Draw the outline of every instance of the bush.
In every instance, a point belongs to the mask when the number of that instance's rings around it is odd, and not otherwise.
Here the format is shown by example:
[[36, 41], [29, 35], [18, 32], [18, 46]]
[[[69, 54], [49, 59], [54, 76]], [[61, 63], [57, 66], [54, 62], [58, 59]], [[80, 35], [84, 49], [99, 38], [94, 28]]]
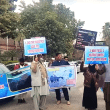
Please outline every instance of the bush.
[[18, 61], [2, 61], [0, 62], [6, 65], [14, 63], [18, 63]]

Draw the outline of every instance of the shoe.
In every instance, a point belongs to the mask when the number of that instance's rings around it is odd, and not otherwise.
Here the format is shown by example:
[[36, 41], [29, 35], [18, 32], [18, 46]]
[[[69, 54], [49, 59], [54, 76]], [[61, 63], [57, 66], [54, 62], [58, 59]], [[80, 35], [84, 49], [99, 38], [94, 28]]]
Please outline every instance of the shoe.
[[61, 102], [62, 101], [57, 101], [57, 105], [59, 105]]
[[22, 103], [26, 103], [25, 99], [22, 99]]
[[22, 103], [22, 99], [18, 99], [18, 103]]
[[70, 105], [71, 104], [68, 100], [67, 103], [67, 105]]

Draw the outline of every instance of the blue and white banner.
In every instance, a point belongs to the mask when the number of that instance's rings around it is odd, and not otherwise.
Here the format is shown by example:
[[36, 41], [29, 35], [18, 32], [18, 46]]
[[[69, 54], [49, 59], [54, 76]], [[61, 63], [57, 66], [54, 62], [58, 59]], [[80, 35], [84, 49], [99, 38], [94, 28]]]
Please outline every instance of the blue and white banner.
[[107, 46], [86, 46], [85, 49], [85, 64], [108, 64], [109, 62], [109, 47]]
[[13, 71], [9, 73], [0, 74], [0, 99], [1, 99], [13, 96], [27, 92], [31, 90], [32, 89], [31, 86], [31, 77], [30, 66], [26, 66], [26, 67]]
[[76, 66], [71, 66], [73, 65], [69, 66], [59, 66], [51, 67], [47, 68], [48, 77], [48, 81], [49, 83], [50, 89], [55, 89], [59, 88], [68, 87], [75, 86], [76, 84], [77, 77], [77, 73]]
[[[0, 74], [0, 99], [4, 99], [5, 98], [15, 96], [21, 94], [22, 94], [31, 90], [32, 90], [31, 83], [31, 75], [30, 66], [26, 66], [26, 67], [18, 69], [19, 70], [12, 71], [8, 73]], [[72, 66], [73, 65], [69, 66], [63, 66], [53, 67], [47, 68], [48, 77], [48, 81], [50, 88], [50, 90], [53, 89], [67, 87], [75, 86], [76, 85], [77, 75], [77, 70], [76, 66]]]
[[30, 39], [25, 39], [24, 42], [24, 54], [25, 56], [29, 56], [41, 54], [46, 54], [47, 53], [46, 42], [46, 41], [45, 37], [38, 37], [40, 38]]

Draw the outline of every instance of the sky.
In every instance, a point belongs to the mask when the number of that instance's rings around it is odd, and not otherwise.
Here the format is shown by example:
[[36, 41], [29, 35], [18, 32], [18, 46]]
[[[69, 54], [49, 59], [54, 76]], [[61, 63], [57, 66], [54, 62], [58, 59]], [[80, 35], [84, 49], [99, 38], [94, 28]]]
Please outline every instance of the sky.
[[[102, 28], [106, 22], [110, 22], [110, 0], [53, 0], [53, 4], [64, 3], [62, 4], [66, 5], [67, 8], [70, 8], [71, 11], [74, 11], [75, 15], [75, 17], [77, 20], [81, 19], [79, 20], [85, 21], [85, 23], [83, 27], [83, 29], [92, 30], [92, 31], [96, 31], [98, 32], [97, 37], [97, 41], [100, 41], [102, 37], [103, 36], [101, 32], [102, 32]], [[17, 0], [19, 1], [15, 3], [17, 6], [15, 13], [16, 12], [20, 12], [19, 10], [19, 6], [17, 5], [19, 5], [21, 0]], [[30, 4], [32, 4], [32, 0], [24, 0], [27, 5]], [[35, 0], [33, 1], [39, 2], [39, 0]]]

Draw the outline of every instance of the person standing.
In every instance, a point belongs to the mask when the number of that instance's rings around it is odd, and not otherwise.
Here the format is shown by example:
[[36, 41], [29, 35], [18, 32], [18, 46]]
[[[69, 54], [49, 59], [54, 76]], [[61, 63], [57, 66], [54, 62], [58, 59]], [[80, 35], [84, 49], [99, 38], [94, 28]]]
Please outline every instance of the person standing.
[[[68, 56], [65, 56], [64, 59], [67, 63], [69, 61]], [[71, 89], [69, 86], [69, 91]]]
[[48, 78], [46, 69], [42, 61], [42, 55], [37, 55], [39, 56], [33, 56], [35, 57], [34, 60], [31, 65], [31, 80], [32, 90], [32, 94], [31, 94], [33, 98], [34, 106], [35, 110], [44, 110], [45, 108], [46, 101], [46, 97], [49, 93], [49, 88], [48, 84], [47, 79]]
[[[25, 66], [29, 66], [28, 65], [24, 63], [24, 58], [20, 58], [19, 60], [19, 64], [18, 64], [14, 66], [14, 70], [25, 67]], [[27, 93], [23, 93], [23, 94], [18, 95], [18, 103], [26, 103], [25, 98]]]
[[64, 60], [68, 62], [69, 60], [67, 55], [66, 57], [65, 55]]
[[[106, 69], [105, 75], [104, 86], [103, 90], [104, 92], [104, 98], [105, 102], [106, 110], [110, 110], [110, 63], [105, 65]], [[109, 56], [109, 63], [110, 61], [110, 54]]]
[[83, 101], [82, 106], [86, 108], [84, 109], [92, 110], [96, 110], [97, 106], [97, 94], [96, 94], [99, 87], [99, 83], [98, 85], [99, 79], [99, 74], [103, 74], [105, 72], [105, 68], [103, 65], [103, 68], [99, 70], [99, 66], [95, 64], [91, 65], [93, 64], [89, 64], [88, 67], [84, 67], [84, 61], [82, 58], [82, 64], [81, 62], [80, 68], [81, 72], [85, 72], [83, 73], [84, 77], [84, 86]]
[[[101, 90], [102, 91], [103, 91], [105, 78], [105, 73], [101, 75], [99, 75], [99, 86]], [[106, 66], [103, 64], [99, 64], [99, 69], [101, 69]]]
[[[62, 61], [62, 57], [61, 53], [56, 53], [56, 62], [55, 60], [52, 64], [52, 66], [58, 66], [65, 65], [69, 65], [69, 63], [63, 60]], [[68, 89], [66, 88], [62, 88], [62, 90], [64, 94], [65, 100], [67, 101], [67, 105], [70, 105], [69, 98]], [[61, 102], [61, 98], [60, 89], [55, 89], [57, 102], [58, 106]]]

